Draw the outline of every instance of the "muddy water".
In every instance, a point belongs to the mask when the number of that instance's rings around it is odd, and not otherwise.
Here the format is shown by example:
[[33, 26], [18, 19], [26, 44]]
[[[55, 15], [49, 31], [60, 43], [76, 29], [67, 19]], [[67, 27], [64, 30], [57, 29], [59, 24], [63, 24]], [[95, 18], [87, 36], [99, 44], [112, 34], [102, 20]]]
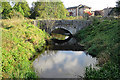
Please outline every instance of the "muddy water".
[[37, 76], [41, 78], [77, 78], [81, 76], [82, 77], [84, 77], [85, 71], [85, 69], [86, 67], [92, 65], [90, 66], [94, 67], [96, 63], [97, 65], [97, 61], [95, 57], [94, 58], [90, 55], [85, 52], [83, 47], [78, 44], [75, 38], [71, 38], [70, 40], [66, 42], [62, 41], [63, 42], [57, 41], [61, 43], [54, 43], [51, 45], [47, 46], [46, 51], [44, 52], [36, 58], [33, 62], [33, 67], [35, 71]]

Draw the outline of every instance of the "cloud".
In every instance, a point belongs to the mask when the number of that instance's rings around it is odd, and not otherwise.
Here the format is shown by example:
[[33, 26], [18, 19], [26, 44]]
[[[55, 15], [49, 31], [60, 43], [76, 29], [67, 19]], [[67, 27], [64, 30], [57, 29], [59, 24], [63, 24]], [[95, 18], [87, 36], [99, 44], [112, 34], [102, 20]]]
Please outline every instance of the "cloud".
[[[33, 66], [36, 71], [38, 75], [38, 76], [43, 77], [53, 77], [53, 75], [55, 75], [54, 77], [58, 78], [59, 77], [74, 77], [72, 78], [77, 77], [74, 75], [79, 75], [83, 76], [86, 65], [87, 66], [91, 64], [95, 64], [96, 63], [96, 59], [91, 57], [91, 56], [86, 55], [83, 51], [59, 51], [53, 52], [55, 51], [49, 51], [49, 54], [42, 54], [44, 55], [40, 56], [36, 59], [35, 60], [33, 63]], [[46, 53], [46, 51], [44, 52]], [[55, 54], [52, 54], [53, 53]], [[50, 55], [51, 54], [53, 55]]]

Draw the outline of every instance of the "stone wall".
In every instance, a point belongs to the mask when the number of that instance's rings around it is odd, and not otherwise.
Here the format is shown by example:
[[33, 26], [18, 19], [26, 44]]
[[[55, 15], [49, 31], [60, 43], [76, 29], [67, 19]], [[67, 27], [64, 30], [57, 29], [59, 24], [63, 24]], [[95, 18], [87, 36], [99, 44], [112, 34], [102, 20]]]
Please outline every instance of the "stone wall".
[[38, 28], [45, 29], [48, 33], [49, 31], [49, 33], [58, 28], [61, 28], [67, 30], [72, 34], [74, 35], [76, 33], [83, 28], [84, 28], [91, 24], [93, 22], [86, 20], [87, 21], [83, 20], [35, 20], [34, 23], [34, 25], [40, 27]]

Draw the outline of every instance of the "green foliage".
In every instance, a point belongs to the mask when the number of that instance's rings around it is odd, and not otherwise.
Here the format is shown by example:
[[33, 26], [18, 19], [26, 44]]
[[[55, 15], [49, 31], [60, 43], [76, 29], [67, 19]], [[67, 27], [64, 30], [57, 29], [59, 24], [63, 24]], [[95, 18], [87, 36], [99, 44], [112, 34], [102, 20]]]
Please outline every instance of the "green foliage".
[[68, 13], [64, 6], [62, 2], [33, 2], [33, 7], [32, 11], [33, 9], [31, 16], [33, 18], [37, 17], [46, 19], [53, 18], [65, 18]]
[[16, 12], [13, 8], [9, 14], [9, 17], [10, 19], [15, 18], [24, 19], [24, 17], [20, 12]]
[[3, 78], [28, 78], [26, 79], [32, 78], [36, 78], [36, 76], [33, 70], [32, 69], [32, 62], [28, 60], [32, 57], [32, 56], [36, 54], [37, 49], [42, 50], [42, 45], [43, 47], [45, 43], [45, 39], [46, 39], [48, 35], [45, 32], [31, 24], [32, 23], [27, 23], [30, 21], [21, 20], [18, 19], [14, 20], [2, 20], [2, 36], [5, 36], [3, 37], [2, 38], [2, 74]]
[[[88, 78], [111, 78], [109, 79], [114, 78], [120, 78], [120, 66], [119, 68], [120, 64], [120, 36], [119, 38], [120, 34], [120, 24], [119, 22], [120, 20], [114, 20], [116, 19], [110, 20], [105, 19], [103, 20], [99, 20], [95, 18], [94, 20], [93, 18], [93, 24], [91, 24], [91, 25], [87, 27], [82, 30], [79, 31], [79, 32], [76, 36], [78, 40], [79, 40], [81, 44], [85, 44], [84, 45], [88, 51], [88, 53], [94, 56], [98, 57], [98, 58], [99, 62], [100, 63], [98, 64], [103, 66], [99, 69], [101, 70], [96, 70], [89, 68], [91, 69], [87, 69], [86, 76]], [[106, 63], [106, 61], [108, 61], [111, 63]], [[104, 55], [101, 54], [105, 53], [104, 54]], [[101, 60], [99, 60], [100, 59], [101, 57]], [[109, 60], [106, 60], [107, 59]], [[112, 74], [114, 75], [111, 75]]]
[[10, 3], [8, 2], [2, 2], [0, 1], [1, 6], [2, 10], [1, 12], [5, 9], [9, 10], [11, 7]]
[[103, 67], [99, 69], [95, 69], [91, 67], [86, 68], [86, 72], [85, 76], [86, 74], [86, 79], [104, 79], [102, 78], [107, 79], [113, 80], [114, 79], [119, 79], [120, 77], [120, 70], [119, 65], [116, 64], [111, 62], [108, 62], [108, 63], [103, 66]]
[[116, 7], [116, 11], [118, 14], [119, 16], [120, 14], [120, 0], [119, 0], [115, 3], [117, 3]]
[[16, 2], [14, 7], [12, 8], [14, 9], [18, 12], [20, 12], [23, 16], [28, 17], [30, 16], [30, 9], [28, 3], [25, 1], [21, 2]]
[[[98, 21], [96, 20], [92, 25], [80, 31], [77, 36], [80, 41], [81, 39], [81, 43], [83, 44], [86, 44], [87, 47], [85, 47], [91, 51], [89, 52], [93, 54], [94, 52], [93, 49], [95, 48], [95, 50], [98, 44], [99, 48], [101, 46], [102, 48], [103, 46], [105, 50], [107, 47], [108, 46], [110, 46], [114, 44], [119, 42], [118, 40], [119, 34], [118, 36], [119, 31], [118, 26], [118, 22], [117, 20], [109, 21], [111, 20]], [[98, 53], [96, 53], [95, 51], [96, 54], [100, 54]], [[91, 47], [92, 49], [89, 48]], [[92, 46], [96, 46], [94, 47]], [[92, 50], [93, 52], [91, 52]]]
[[15, 17], [17, 13], [18, 15], [18, 11], [21, 17], [21, 13], [24, 17], [36, 18], [37, 17], [44, 19], [59, 18], [63, 19], [67, 17], [65, 16], [68, 15], [68, 12], [65, 8], [62, 2], [38, 2], [40, 1], [36, 2], [33, 2], [33, 8], [32, 6], [31, 11], [28, 4], [26, 1], [27, 0], [23, 0], [20, 2], [16, 2], [13, 0], [12, 0], [12, 4], [13, 3], [15, 4], [13, 8], [11, 7], [10, 2], [6, 1], [6, 2], [0, 2], [1, 3], [2, 3], [2, 8], [0, 10], [0, 14], [1, 12], [4, 19], [13, 18], [14, 15]]
[[0, 13], [2, 13], [2, 18], [9, 18], [9, 13], [10, 13], [12, 9], [11, 10], [11, 6], [9, 2], [0, 2], [1, 4], [1, 8]]
[[12, 3], [15, 3], [14, 7], [12, 8], [10, 4], [11, 3], [6, 0], [5, 2], [1, 2], [0, 0], [0, 2], [2, 5], [1, 4], [2, 7], [0, 9], [0, 13], [2, 13], [2, 18], [5, 19], [16, 17], [20, 17], [19, 16], [21, 17], [21, 13], [24, 17], [29, 17], [30, 15], [30, 9], [27, 2], [24, 0], [21, 2], [16, 2], [12, 1]]
[[0, 13], [2, 13], [2, 18], [4, 19], [15, 18], [13, 17], [19, 18], [23, 18], [22, 14], [23, 15], [24, 14], [23, 9], [19, 6], [15, 8], [19, 8], [17, 9], [20, 11], [16, 12], [15, 9], [12, 8], [9, 2], [5, 1], [7, 2], [0, 2], [2, 7], [1, 6]]

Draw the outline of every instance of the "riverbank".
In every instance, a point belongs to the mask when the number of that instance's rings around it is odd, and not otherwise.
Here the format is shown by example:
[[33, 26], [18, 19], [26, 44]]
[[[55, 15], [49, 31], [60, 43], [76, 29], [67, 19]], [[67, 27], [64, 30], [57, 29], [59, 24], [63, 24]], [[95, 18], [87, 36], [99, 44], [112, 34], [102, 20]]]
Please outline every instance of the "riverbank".
[[94, 69], [90, 67], [86, 68], [86, 71], [85, 78], [89, 79], [93, 78], [92, 79], [104, 78], [109, 79], [113, 79], [113, 78], [115, 79], [120, 78], [120, 24], [120, 20], [114, 20], [116, 19], [108, 20], [107, 19], [101, 20], [95, 19], [92, 24], [88, 27], [84, 28], [85, 29], [78, 31], [80, 32], [76, 34], [76, 37], [80, 43], [80, 44], [84, 45], [89, 54], [98, 58], [99, 63], [100, 64], [96, 65], [100, 67], [100, 69]]
[[15, 19], [12, 19], [8, 20], [1, 20], [2, 38], [2, 77], [5, 78], [36, 78], [36, 76], [33, 70], [32, 69], [32, 63], [29, 59], [39, 51], [41, 51], [42, 50], [44, 45], [45, 45], [45, 40], [48, 39], [49, 39], [49, 35], [44, 31], [43, 31], [37, 27], [32, 24], [32, 20]]

